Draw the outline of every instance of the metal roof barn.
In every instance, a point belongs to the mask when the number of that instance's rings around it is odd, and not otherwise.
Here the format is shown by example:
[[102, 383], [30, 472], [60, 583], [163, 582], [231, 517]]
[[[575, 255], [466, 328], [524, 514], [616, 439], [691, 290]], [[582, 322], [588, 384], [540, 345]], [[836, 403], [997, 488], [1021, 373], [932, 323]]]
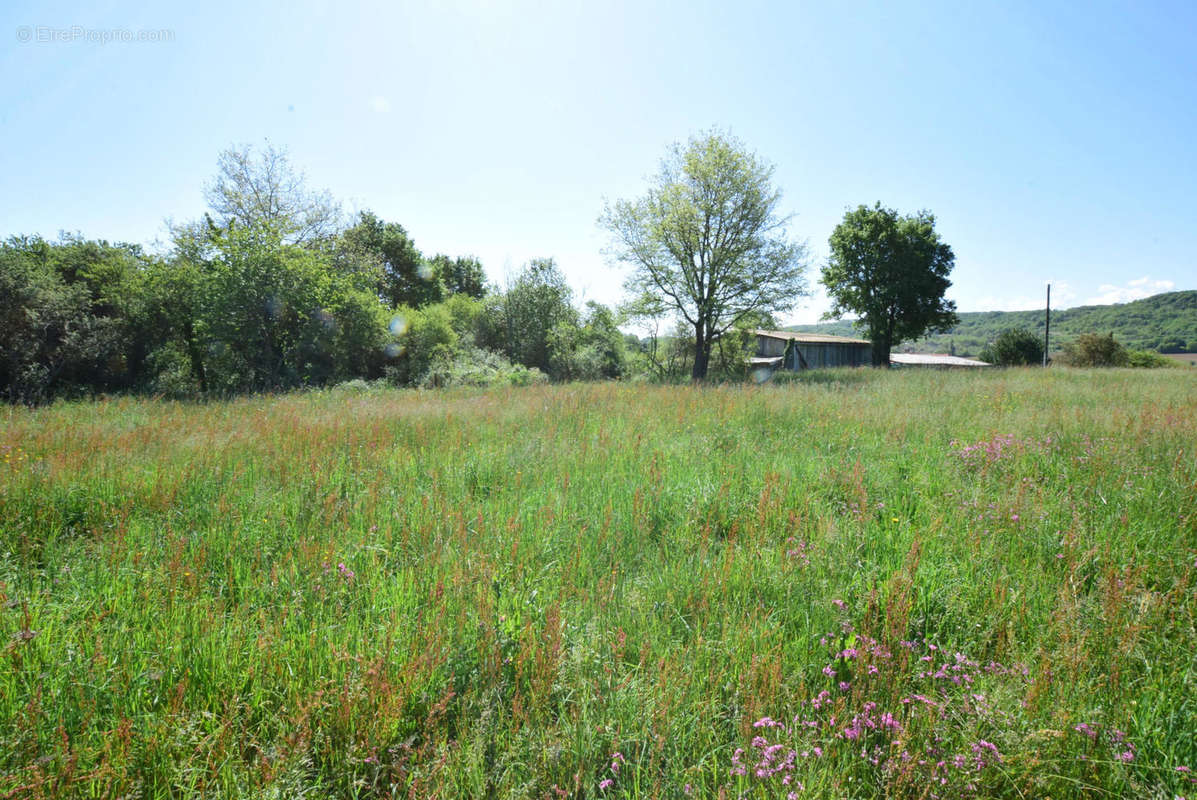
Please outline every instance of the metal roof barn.
[[755, 367], [767, 362], [776, 368], [796, 370], [848, 366], [864, 366], [872, 363], [872, 344], [867, 340], [836, 336], [771, 330], [754, 330], [757, 340], [757, 352], [751, 361]]
[[987, 362], [944, 354], [891, 354], [891, 365], [895, 367], [908, 366], [939, 367], [986, 367], [991, 365]]

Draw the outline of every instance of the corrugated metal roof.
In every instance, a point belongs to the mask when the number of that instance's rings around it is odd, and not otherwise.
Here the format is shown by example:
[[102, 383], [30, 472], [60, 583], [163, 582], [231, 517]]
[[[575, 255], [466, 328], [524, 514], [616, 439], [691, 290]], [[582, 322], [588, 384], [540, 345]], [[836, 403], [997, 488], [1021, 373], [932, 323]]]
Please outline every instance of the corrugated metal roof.
[[754, 330], [753, 334], [784, 340], [792, 340], [804, 343], [852, 344], [865, 345], [872, 344], [867, 340], [822, 334], [814, 334], [789, 331], [769, 330]]
[[992, 366], [986, 362], [943, 354], [891, 354], [890, 360], [892, 364], [897, 364], [927, 366], [947, 366], [980, 367]]

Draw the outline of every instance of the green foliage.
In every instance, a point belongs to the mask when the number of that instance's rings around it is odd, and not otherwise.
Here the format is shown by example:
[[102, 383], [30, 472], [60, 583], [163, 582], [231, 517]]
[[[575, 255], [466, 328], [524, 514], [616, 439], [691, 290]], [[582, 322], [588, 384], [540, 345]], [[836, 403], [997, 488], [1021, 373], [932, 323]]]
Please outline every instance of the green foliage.
[[145, 311], [142, 280], [149, 263], [137, 246], [88, 241], [77, 236], [63, 235], [58, 242], [50, 243], [38, 237], [12, 237], [0, 245], [0, 368], [0, 393], [13, 402], [38, 403], [58, 394], [119, 390], [133, 387], [143, 380], [146, 357], [152, 342], [143, 326]]
[[452, 361], [454, 352], [459, 340], [459, 334], [454, 328], [454, 321], [449, 308], [442, 304], [436, 304], [419, 309], [397, 308], [389, 329], [396, 338], [398, 355], [387, 369], [388, 376], [397, 384], [405, 386], [421, 385], [434, 362]]
[[1124, 346], [1115, 340], [1113, 334], [1102, 335], [1094, 333], [1085, 333], [1066, 345], [1063, 354], [1056, 360], [1063, 365], [1079, 367], [1120, 367], [1129, 366], [1130, 362], [1129, 354]]
[[980, 360], [1000, 366], [1034, 366], [1043, 364], [1043, 339], [1025, 328], [1012, 328], [1002, 331], [991, 346], [982, 351]]
[[199, 264], [187, 268], [198, 271], [198, 300], [193, 333], [209, 389], [224, 392], [261, 391], [342, 380], [380, 368], [386, 315], [376, 298], [354, 284], [353, 276], [333, 273], [317, 251], [284, 243], [270, 229], [247, 229], [235, 225], [209, 233], [210, 255]]
[[748, 314], [789, 309], [804, 291], [805, 246], [790, 241], [786, 233], [788, 218], [779, 215], [780, 191], [772, 185], [773, 167], [746, 149], [742, 142], [715, 131], [691, 139], [684, 148], [675, 143], [643, 197], [607, 205], [598, 223], [612, 236], [609, 256], [632, 267], [626, 286], [632, 298], [641, 298], [661, 312], [674, 313], [693, 330], [692, 379], [706, 378], [713, 344]]
[[511, 363], [498, 353], [466, 344], [451, 349], [443, 348], [436, 352], [418, 383], [422, 388], [487, 387], [530, 386], [547, 382], [548, 378], [538, 370]]
[[1178, 362], [1174, 361], [1154, 352], [1137, 350], [1128, 350], [1128, 366], [1136, 368], [1164, 368], [1180, 366]]
[[[385, 366], [405, 384], [419, 384], [433, 362], [461, 342], [471, 344], [488, 332], [484, 308], [475, 297], [484, 294], [482, 266], [476, 259], [439, 257], [427, 264], [401, 226], [362, 212], [355, 225], [335, 236], [340, 210], [327, 194], [310, 192], [281, 151], [268, 147], [259, 153], [248, 147], [222, 152], [217, 178], [206, 190], [212, 213], [193, 223], [172, 225], [173, 247], [167, 258], [149, 257], [137, 247], [65, 235], [57, 242], [14, 236], [0, 246], [0, 298], [4, 323], [0, 335], [0, 397], [30, 404], [86, 392], [145, 391], [174, 398], [283, 389], [381, 377]], [[405, 349], [386, 332], [392, 316], [381, 298], [407, 304], [401, 310], [415, 321]], [[411, 310], [437, 304], [448, 295], [446, 307], [420, 317]]]
[[904, 217], [878, 203], [872, 208], [863, 205], [847, 212], [830, 237], [831, 254], [820, 281], [826, 288], [833, 305], [827, 316], [837, 317], [847, 313], [858, 315], [872, 343], [873, 364], [888, 366], [891, 349], [904, 341], [921, 337], [927, 331], [948, 331], [958, 322], [954, 303], [944, 297], [951, 284], [948, 277], [954, 265], [954, 253], [934, 230], [935, 216], [925, 211]]
[[619, 378], [625, 374], [627, 367], [626, 343], [623, 334], [619, 331], [614, 314], [607, 307], [590, 300], [587, 304], [587, 316], [581, 325], [570, 319], [562, 319], [549, 334], [550, 363], [553, 377], [558, 380], [597, 380]]
[[551, 257], [531, 260], [507, 289], [498, 308], [497, 331], [502, 337], [502, 352], [512, 361], [530, 368], [535, 368], [555, 378], [561, 377], [554, 372], [551, 346], [555, 330], [561, 325], [575, 327], [578, 323], [578, 313], [571, 304], [572, 294], [563, 274]]
[[430, 264], [426, 262], [402, 226], [393, 222], [384, 222], [371, 212], [363, 210], [359, 215], [356, 224], [341, 233], [342, 247], [350, 253], [359, 254], [379, 265], [380, 276], [375, 290], [389, 305], [416, 308], [441, 301], [447, 291]]
[[470, 256], [453, 258], [439, 253], [428, 261], [433, 273], [438, 276], [450, 295], [460, 294], [475, 298], [482, 298], [486, 293], [486, 277], [481, 263], [477, 258]]

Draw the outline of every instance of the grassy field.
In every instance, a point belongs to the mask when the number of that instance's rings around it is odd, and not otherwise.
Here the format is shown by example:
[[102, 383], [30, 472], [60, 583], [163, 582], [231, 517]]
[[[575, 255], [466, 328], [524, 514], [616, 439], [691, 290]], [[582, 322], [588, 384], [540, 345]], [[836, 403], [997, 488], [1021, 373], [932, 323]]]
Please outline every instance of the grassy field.
[[0, 798], [67, 797], [872, 797], [1171, 797], [1197, 791], [1197, 376], [1178, 371], [1055, 371], [815, 373], [796, 383], [755, 387], [552, 386], [489, 392], [318, 392], [193, 405], [127, 399], [3, 411], [0, 442]]

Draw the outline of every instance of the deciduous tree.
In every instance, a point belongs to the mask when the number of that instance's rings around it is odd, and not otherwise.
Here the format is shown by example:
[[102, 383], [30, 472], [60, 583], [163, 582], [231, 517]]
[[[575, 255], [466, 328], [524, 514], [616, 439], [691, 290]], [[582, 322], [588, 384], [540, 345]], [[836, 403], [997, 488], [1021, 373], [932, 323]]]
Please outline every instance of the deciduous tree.
[[361, 211], [354, 226], [345, 230], [341, 237], [343, 248], [375, 261], [378, 266], [379, 282], [377, 288], [380, 297], [394, 307], [403, 306], [418, 308], [443, 300], [445, 290], [434, 269], [424, 258], [402, 225], [395, 222], [385, 222], [369, 211]]
[[904, 341], [921, 337], [927, 332], [945, 332], [958, 323], [954, 302], [944, 297], [951, 284], [948, 276], [954, 264], [954, 253], [934, 230], [935, 217], [925, 210], [905, 217], [879, 203], [871, 208], [863, 205], [847, 212], [830, 237], [831, 254], [820, 281], [826, 288], [833, 305], [824, 318], [837, 318], [847, 313], [857, 314], [872, 343], [874, 365], [888, 366], [891, 348]]
[[706, 378], [713, 343], [748, 313], [788, 310], [804, 291], [803, 275], [806, 247], [789, 239], [786, 230], [789, 218], [779, 213], [780, 191], [772, 185], [773, 168], [732, 137], [715, 131], [691, 139], [685, 146], [675, 143], [643, 197], [607, 205], [598, 223], [613, 237], [608, 256], [633, 268], [626, 285], [633, 297], [647, 296], [678, 315], [694, 333], [694, 356], [691, 375], [695, 381]]
[[278, 230], [284, 242], [294, 244], [314, 243], [334, 236], [341, 224], [341, 208], [327, 191], [320, 192], [311, 190], [306, 186], [304, 175], [291, 167], [286, 151], [268, 143], [258, 151], [251, 144], [227, 148], [219, 155], [217, 176], [205, 189], [205, 197], [217, 222], [225, 227], [231, 221], [245, 228], [272, 227]]

